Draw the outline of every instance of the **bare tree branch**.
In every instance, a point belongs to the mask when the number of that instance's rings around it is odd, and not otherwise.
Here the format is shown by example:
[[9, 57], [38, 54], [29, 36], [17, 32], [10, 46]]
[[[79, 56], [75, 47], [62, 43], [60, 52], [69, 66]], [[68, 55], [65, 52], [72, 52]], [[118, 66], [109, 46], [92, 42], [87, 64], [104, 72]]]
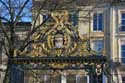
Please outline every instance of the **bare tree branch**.
[[5, 21], [9, 23], [11, 22], [7, 19], [8, 18], [2, 17], [0, 16], [0, 19]]
[[6, 9], [9, 10], [9, 8], [6, 3], [2, 0], [0, 0], [0, 1], [3, 5], [3, 7], [4, 5]]
[[[8, 56], [8, 61], [6, 73], [4, 80], [4, 83], [6, 83], [7, 79], [7, 77], [10, 73], [10, 68], [12, 65], [13, 64], [9, 63], [11, 58], [13, 55], [16, 43], [16, 37], [15, 39], [16, 32], [15, 30], [17, 26], [17, 24], [21, 19], [22, 18], [26, 15], [27, 15], [27, 13], [25, 9], [27, 6], [29, 2], [30, 4], [30, 0], [23, 0], [22, 3], [20, 1], [22, 0], [19, 0], [19, 4], [21, 5], [16, 5], [18, 6], [14, 7], [14, 4], [18, 4], [18, 0], [14, 1], [16, 0], [9, 0], [5, 1], [1, 0], [0, 1], [5, 8], [9, 12], [7, 12], [3, 15], [8, 15], [7, 17], [1, 16], [0, 17], [0, 25], [6, 39], [7, 39], [7, 44], [5, 44], [9, 46], [4, 46], [5, 51]], [[57, 10], [66, 10], [64, 9], [68, 10], [69, 9], [70, 11], [70, 7], [75, 6], [77, 5], [75, 3], [78, 1], [76, 0], [72, 0], [68, 1], [64, 0], [55, 0], [55, 2], [52, 0], [44, 0], [40, 6], [39, 6], [37, 10], [37, 15], [36, 13], [34, 20], [33, 18], [32, 28], [25, 39], [24, 39], [22, 43], [19, 47], [20, 52], [21, 51], [24, 51], [27, 46], [28, 48], [28, 44], [29, 45], [35, 41], [31, 39], [32, 35], [40, 28], [44, 25], [51, 16], [49, 14], [48, 18], [43, 20], [41, 24], [36, 25], [39, 17], [41, 13], [41, 12], [43, 9], [47, 9], [50, 12]], [[7, 22], [10, 29], [9, 29], [10, 34], [7, 32], [6, 27], [3, 23], [2, 21], [6, 21]], [[48, 32], [50, 28], [48, 29], [44, 32], [41, 35], [41, 39], [44, 40], [45, 35], [46, 37], [46, 32]], [[86, 6], [86, 2], [87, 3], [89, 2], [86, 0], [85, 1], [83, 0], [82, 3], [84, 2], [83, 6]], [[88, 17], [88, 15], [91, 11], [90, 9], [89, 13], [84, 17], [80, 17], [80, 18], [84, 18]], [[92, 10], [97, 6], [95, 4], [95, 6]], [[50, 4], [52, 5], [47, 5]], [[76, 5], [73, 5], [74, 4]]]
[[[22, 51], [28, 46], [28, 43], [29, 45], [31, 41], [28, 42], [28, 41], [34, 32], [39, 28], [45, 24], [45, 22], [50, 18], [49, 16], [46, 20], [45, 18], [42, 23], [37, 26], [36, 25], [37, 20], [40, 14], [42, 9], [47, 2], [47, 0], [44, 0], [43, 4], [39, 9], [36, 17], [32, 26], [33, 26], [33, 28], [30, 33], [29, 33], [27, 37], [24, 41], [21, 47], [20, 48], [21, 52]], [[56, 7], [57, 5], [57, 3], [53, 9], [53, 11]], [[26, 43], [26, 44], [25, 45], [25, 43]]]
[[5, 36], [5, 37], [7, 40], [9, 44], [10, 47], [10, 41], [9, 34], [8, 36], [6, 29], [5, 31], [5, 26], [3, 24], [1, 20], [0, 21], [0, 25], [3, 32]]
[[23, 5], [20, 9], [17, 15], [16, 14], [15, 25], [21, 17], [20, 15], [24, 9], [26, 5], [27, 5], [30, 0], [26, 0]]

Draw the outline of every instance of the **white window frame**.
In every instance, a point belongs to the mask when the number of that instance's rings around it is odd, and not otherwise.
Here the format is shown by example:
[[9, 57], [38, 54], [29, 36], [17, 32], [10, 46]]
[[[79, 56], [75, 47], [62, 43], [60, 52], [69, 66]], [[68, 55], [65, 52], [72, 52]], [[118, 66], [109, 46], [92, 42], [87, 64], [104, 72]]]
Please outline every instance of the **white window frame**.
[[121, 18], [122, 13], [125, 13], [125, 8], [119, 8], [118, 11], [118, 27], [120, 32], [125, 32], [125, 31], [121, 31], [120, 28], [121, 30], [121, 23], [122, 25]]
[[95, 39], [91, 40], [91, 47], [93, 51], [94, 49], [94, 41], [102, 41], [103, 42], [103, 46], [102, 51], [105, 46], [104, 45], [104, 39], [102, 38], [99, 39]]
[[125, 63], [122, 63], [122, 58], [121, 49], [121, 45], [125, 45], [125, 38], [121, 38], [120, 40], [119, 49], [119, 61], [123, 64], [125, 65]]
[[[98, 8], [94, 10], [95, 11], [91, 13], [91, 18], [92, 16], [91, 23], [91, 28], [92, 26], [91, 31], [94, 32], [104, 32], [105, 26], [105, 15], [104, 11], [107, 9], [104, 8]], [[93, 24], [94, 14], [96, 14], [97, 13], [102, 13], [103, 15], [103, 26], [102, 31], [98, 30], [92, 30], [94, 29]]]

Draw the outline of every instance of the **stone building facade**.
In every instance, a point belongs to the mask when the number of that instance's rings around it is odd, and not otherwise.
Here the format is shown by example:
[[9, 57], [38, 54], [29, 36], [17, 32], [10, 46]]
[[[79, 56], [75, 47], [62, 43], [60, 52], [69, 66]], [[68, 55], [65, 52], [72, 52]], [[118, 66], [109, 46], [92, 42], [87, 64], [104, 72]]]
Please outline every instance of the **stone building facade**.
[[[102, 56], [106, 56], [107, 58], [107, 62], [108, 66], [106, 70], [108, 70], [108, 73], [102, 75], [101, 77], [102, 81], [101, 83], [125, 83], [125, 4], [124, 0], [119, 1], [115, 0], [102, 0], [104, 1], [100, 2], [99, 3], [95, 8], [93, 5], [85, 6], [81, 5], [83, 4], [78, 4], [80, 5], [79, 7], [75, 9], [71, 9], [71, 11], [67, 10], [69, 11], [69, 20], [72, 24], [73, 26], [78, 28], [78, 32], [79, 32], [81, 38], [89, 37], [90, 39], [90, 46], [92, 50], [97, 51], [95, 52], [99, 55], [97, 56], [101, 56], [101, 54], [100, 54], [102, 50], [105, 51], [104, 55]], [[41, 79], [44, 83], [96, 83], [89, 80], [91, 79], [94, 80], [94, 78], [90, 78], [86, 73], [84, 70], [68, 70], [64, 71], [60, 74], [57, 73], [61, 71], [54, 72], [50, 70], [48, 71], [43, 70], [37, 72], [42, 74], [40, 75]], [[35, 83], [33, 82], [37, 80], [35, 79], [33, 79], [31, 72], [33, 71], [25, 71], [24, 74], [25, 74], [24, 81], [25, 79], [24, 83]], [[47, 11], [44, 9], [39, 17], [39, 20], [36, 22], [39, 24], [42, 22], [49, 16]], [[40, 0], [33, 0], [33, 4], [38, 7], [39, 3]], [[35, 10], [34, 10], [33, 11], [34, 16], [36, 12]], [[95, 0], [93, 1], [97, 1], [99, 0]], [[52, 74], [56, 73], [55, 74], [55, 75]]]
[[[105, 56], [107, 57], [110, 71], [107, 75], [108, 76], [102, 76], [105, 77], [101, 79], [103, 79], [103, 83], [124, 83], [125, 81], [125, 69], [124, 65], [125, 61], [125, 24], [125, 4], [124, 0], [103, 0], [94, 8], [93, 8], [94, 6], [90, 4], [89, 6], [84, 6], [81, 4], [80, 3], [79, 11], [76, 12], [77, 8], [72, 12], [70, 12], [72, 16], [72, 22], [73, 24], [78, 26], [78, 28], [80, 35], [84, 37], [87, 35], [89, 35], [90, 36], [91, 48], [97, 51], [99, 51], [103, 49], [105, 50]], [[41, 14], [40, 18], [42, 18], [37, 22], [42, 22], [42, 21], [46, 15], [42, 14]], [[98, 0], [94, 0], [95, 2], [97, 1], [98, 3]], [[66, 82], [61, 82], [64, 83], [68, 83]], [[35, 2], [35, 0], [34, 0], [34, 4]], [[91, 82], [86, 82], [89, 83]], [[91, 3], [91, 0], [90, 1]], [[36, 2], [37, 4], [37, 1]], [[110, 80], [112, 81], [109, 81]]]

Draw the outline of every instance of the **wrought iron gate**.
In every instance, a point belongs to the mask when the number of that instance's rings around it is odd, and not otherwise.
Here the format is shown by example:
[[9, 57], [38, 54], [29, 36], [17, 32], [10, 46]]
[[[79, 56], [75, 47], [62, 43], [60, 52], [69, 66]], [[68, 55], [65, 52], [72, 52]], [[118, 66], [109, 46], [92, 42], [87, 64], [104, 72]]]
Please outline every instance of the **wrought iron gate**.
[[87, 72], [87, 76], [88, 74], [90, 78], [90, 83], [98, 83], [96, 82], [102, 83], [102, 74], [105, 70], [105, 67], [106, 57], [102, 56], [90, 56], [92, 57], [88, 56], [90, 57], [51, 57], [47, 58], [49, 57], [39, 58], [13, 58], [12, 61], [13, 63], [11, 75], [12, 79], [12, 82], [10, 83], [24, 83], [24, 71], [27, 70], [51, 70], [55, 71], [57, 70], [61, 71], [70, 70], [83, 70]]
[[[15, 49], [14, 56], [11, 60], [13, 65], [14, 65], [14, 69], [12, 66], [12, 83], [23, 83], [23, 79], [24, 75], [22, 71], [19, 71], [17, 74], [16, 71], [18, 71], [18, 68], [22, 70], [55, 70], [53, 71], [58, 70], [62, 71], [65, 70], [78, 70], [82, 69], [86, 71], [90, 77], [90, 80], [93, 80], [93, 81], [90, 81], [90, 83], [102, 83], [102, 80], [99, 81], [100, 77], [102, 77], [101, 75], [104, 71], [105, 69], [106, 57], [103, 50], [99, 52], [96, 52], [91, 49], [90, 48], [90, 39], [88, 35], [84, 36], [79, 33], [77, 29], [79, 29], [71, 24], [73, 23], [68, 22], [68, 15], [69, 15], [67, 10], [58, 10], [51, 13], [52, 22], [48, 22], [43, 25], [38, 31], [33, 34], [31, 38], [34, 42], [29, 45], [26, 51], [23, 51], [23, 52], [18, 49]], [[95, 82], [94, 80], [93, 77], [97, 77], [96, 78]]]

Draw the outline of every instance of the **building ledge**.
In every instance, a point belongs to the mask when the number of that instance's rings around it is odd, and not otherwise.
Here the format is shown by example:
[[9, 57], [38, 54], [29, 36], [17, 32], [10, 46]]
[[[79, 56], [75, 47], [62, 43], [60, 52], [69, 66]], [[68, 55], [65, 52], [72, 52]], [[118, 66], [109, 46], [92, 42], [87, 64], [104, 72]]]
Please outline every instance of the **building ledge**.
[[104, 32], [91, 32], [90, 34], [91, 38], [93, 38], [104, 37]]

